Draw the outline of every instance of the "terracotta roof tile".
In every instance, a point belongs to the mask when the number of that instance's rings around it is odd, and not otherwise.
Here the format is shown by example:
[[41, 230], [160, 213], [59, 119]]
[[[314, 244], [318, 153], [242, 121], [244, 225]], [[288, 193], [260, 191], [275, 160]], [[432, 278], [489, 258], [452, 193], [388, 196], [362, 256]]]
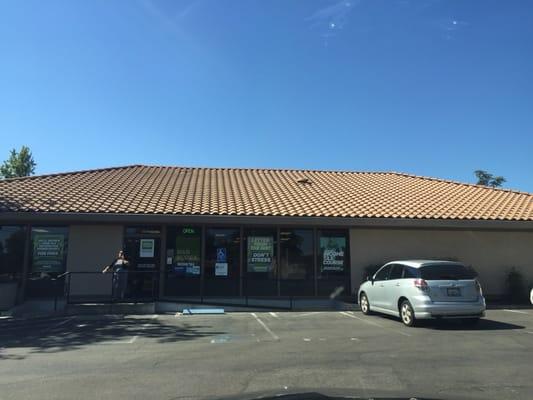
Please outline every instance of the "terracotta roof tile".
[[0, 182], [0, 212], [121, 213], [149, 214], [203, 215], [307, 216], [330, 217], [500, 220], [533, 221], [533, 194], [491, 188], [445, 180], [391, 172], [346, 172], [299, 170], [203, 168], [188, 168], [133, 165], [129, 166], [4, 180]]

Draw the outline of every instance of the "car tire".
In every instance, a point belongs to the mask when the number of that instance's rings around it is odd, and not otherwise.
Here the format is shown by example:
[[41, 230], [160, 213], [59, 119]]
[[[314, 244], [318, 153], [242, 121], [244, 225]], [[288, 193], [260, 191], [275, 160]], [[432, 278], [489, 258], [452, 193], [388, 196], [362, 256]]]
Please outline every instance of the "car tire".
[[362, 312], [364, 315], [369, 315], [371, 314], [370, 305], [367, 295], [364, 293], [362, 293], [359, 300], [359, 304]]
[[403, 300], [400, 306], [400, 318], [403, 324], [409, 327], [412, 327], [416, 325], [416, 320], [414, 310], [412, 306], [408, 300]]

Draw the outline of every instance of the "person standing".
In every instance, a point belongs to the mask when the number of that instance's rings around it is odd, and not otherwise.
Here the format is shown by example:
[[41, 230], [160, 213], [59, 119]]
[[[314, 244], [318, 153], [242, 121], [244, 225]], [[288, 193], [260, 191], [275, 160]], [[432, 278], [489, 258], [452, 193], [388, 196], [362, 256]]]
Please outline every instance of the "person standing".
[[113, 290], [116, 297], [120, 299], [124, 299], [126, 293], [128, 278], [128, 272], [127, 270], [130, 264], [125, 256], [124, 251], [120, 250], [116, 258], [109, 265], [104, 268], [102, 272], [104, 273], [113, 272]]

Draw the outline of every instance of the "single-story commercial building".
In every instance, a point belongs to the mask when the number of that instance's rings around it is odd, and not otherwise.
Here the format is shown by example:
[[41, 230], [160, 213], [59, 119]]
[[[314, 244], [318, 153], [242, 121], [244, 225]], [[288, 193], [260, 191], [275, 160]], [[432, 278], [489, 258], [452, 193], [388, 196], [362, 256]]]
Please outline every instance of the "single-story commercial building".
[[391, 172], [351, 172], [296, 170], [168, 167], [133, 165], [121, 167], [0, 180], [0, 285], [4, 293], [14, 293], [19, 303], [27, 299], [50, 297], [63, 288], [64, 273], [69, 271], [69, 295], [106, 298], [113, 289], [112, 274], [101, 274], [102, 269], [113, 261], [118, 251], [124, 248], [128, 261], [129, 293], [151, 293], [160, 299], [259, 296], [277, 298], [284, 296], [320, 297], [353, 295], [368, 269], [395, 259], [440, 259], [457, 260], [471, 266], [477, 271], [486, 296], [502, 296], [505, 292], [507, 274], [513, 266], [527, 282], [533, 282], [533, 194]]

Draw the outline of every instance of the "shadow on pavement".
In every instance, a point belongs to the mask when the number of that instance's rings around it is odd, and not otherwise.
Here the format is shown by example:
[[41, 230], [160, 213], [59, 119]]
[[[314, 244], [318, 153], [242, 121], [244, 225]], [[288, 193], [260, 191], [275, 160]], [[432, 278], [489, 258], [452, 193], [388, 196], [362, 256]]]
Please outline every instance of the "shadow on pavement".
[[134, 337], [155, 339], [160, 343], [168, 343], [193, 340], [206, 337], [224, 334], [225, 332], [210, 330], [211, 326], [191, 324], [172, 325], [150, 317], [131, 318], [115, 317], [109, 317], [89, 318], [80, 316], [49, 319], [0, 321], [0, 360], [11, 359], [23, 359], [23, 356], [6, 354], [5, 350], [12, 348], [21, 348], [26, 349], [33, 353], [47, 353], [74, 350], [89, 345], [107, 342], [122, 342], [126, 343]]
[[[414, 397], [406, 397], [388, 396], [380, 397], [356, 396], [349, 390], [346, 395], [340, 394], [336, 394], [328, 395], [317, 392], [302, 392], [296, 393], [267, 395], [263, 394], [234, 396], [231, 397], [232, 400], [346, 400], [350, 399], [359, 400], [432, 400], [428, 398]], [[223, 397], [216, 400], [229, 400], [229, 398]]]
[[[524, 326], [490, 319], [482, 318], [476, 323], [472, 323], [465, 319], [465, 320], [450, 318], [452, 319], [440, 319], [418, 320], [417, 325], [418, 328], [426, 328], [436, 330], [461, 331], [487, 331], [514, 330], [525, 329]], [[379, 319], [388, 320], [397, 323], [401, 328], [402, 326], [400, 319], [389, 315], [375, 315], [376, 320], [379, 324]]]
[[483, 318], [476, 323], [470, 323], [459, 320], [452, 319], [446, 320], [433, 320], [423, 321], [422, 326], [437, 330], [460, 331], [488, 331], [511, 330], [525, 329], [525, 326]]

